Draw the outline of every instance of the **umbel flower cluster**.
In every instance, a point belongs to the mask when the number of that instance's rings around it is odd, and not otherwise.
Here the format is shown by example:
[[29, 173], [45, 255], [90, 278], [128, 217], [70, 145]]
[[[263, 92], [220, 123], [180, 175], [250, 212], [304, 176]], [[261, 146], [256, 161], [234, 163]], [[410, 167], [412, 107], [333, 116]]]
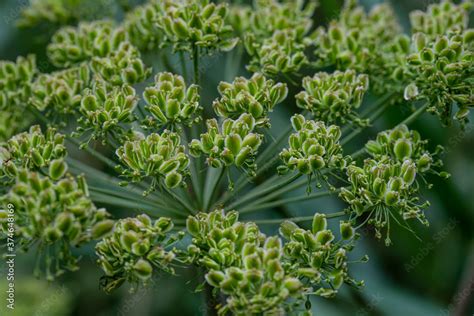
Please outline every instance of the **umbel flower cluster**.
[[[409, 125], [426, 112], [437, 115], [443, 125], [458, 122], [462, 128], [468, 120], [473, 103], [473, 30], [467, 27], [471, 4], [443, 1], [411, 14], [412, 34], [404, 34], [389, 3], [375, 6], [368, 11], [355, 0], [346, 0], [341, 13], [326, 25], [314, 27], [317, 1], [256, 0], [250, 5], [212, 2], [208, 0], [150, 1], [138, 6], [118, 0], [122, 15], [99, 10], [94, 18], [88, 1], [35, 0], [22, 12], [21, 26], [49, 25], [57, 28], [46, 49], [49, 63], [56, 68], [46, 73], [37, 69], [35, 55], [0, 62], [0, 209], [9, 204], [15, 207], [16, 219], [13, 224], [7, 212], [0, 212], [0, 237], [18, 236], [22, 250], [36, 250], [38, 259], [36, 273], [43, 271], [50, 281], [66, 270], [78, 270], [80, 263], [74, 248], [95, 242], [96, 263], [104, 273], [100, 283], [107, 293], [129, 282], [133, 290], [147, 285], [164, 273], [180, 275], [179, 270], [188, 268], [199, 269], [202, 278], [196, 290], [205, 289], [211, 313], [245, 315], [311, 314], [311, 296], [335, 297], [343, 286], [359, 289], [364, 283], [351, 277], [352, 264], [365, 262], [368, 257], [354, 258], [351, 252], [357, 245], [359, 228], [375, 227], [375, 236], [391, 245], [391, 230], [403, 228], [413, 233], [428, 222], [429, 202], [421, 198], [433, 175], [446, 180], [450, 175], [442, 169], [442, 146], [428, 143], [429, 135], [421, 135]], [[302, 217], [267, 218], [294, 202], [314, 200], [324, 196], [340, 200], [342, 211], [305, 210]], [[407, 117], [370, 140], [359, 140], [365, 146], [351, 153], [349, 143], [391, 108]], [[279, 224], [279, 235], [266, 235], [263, 226]], [[220, 63], [218, 81], [211, 80], [209, 68]], [[329, 221], [339, 218], [339, 231], [331, 231]], [[142, 214], [135, 217], [120, 217], [128, 210]], [[299, 193], [306, 183], [307, 193]]]

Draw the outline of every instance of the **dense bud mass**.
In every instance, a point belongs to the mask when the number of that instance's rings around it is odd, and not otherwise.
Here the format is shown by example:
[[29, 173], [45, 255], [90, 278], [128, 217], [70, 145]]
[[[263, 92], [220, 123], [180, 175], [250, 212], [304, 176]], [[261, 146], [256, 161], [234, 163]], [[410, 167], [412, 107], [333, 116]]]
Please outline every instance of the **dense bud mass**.
[[189, 260], [210, 270], [222, 270], [226, 268], [238, 265], [244, 245], [259, 244], [264, 237], [254, 223], [245, 223], [237, 221], [239, 215], [235, 210], [225, 213], [221, 208], [208, 213], [200, 213], [195, 216], [188, 217], [186, 224], [187, 230], [192, 237], [191, 243], [188, 247]]
[[474, 61], [473, 45], [474, 41], [474, 29], [469, 29], [463, 32], [459, 31], [451, 31], [444, 35], [431, 39], [423, 33], [417, 33], [413, 35], [412, 44], [414, 52], [407, 57], [407, 70], [411, 83], [405, 88], [405, 100], [426, 100], [429, 104], [428, 110], [440, 117], [443, 123], [448, 124], [453, 118], [463, 123], [467, 121], [469, 110], [474, 104], [473, 98], [474, 94], [472, 79], [474, 75], [473, 65]]
[[14, 136], [4, 143], [0, 143], [0, 183], [4, 182], [7, 183], [16, 178], [20, 169], [35, 170], [49, 166], [51, 161], [65, 157], [66, 153], [66, 149], [64, 145], [64, 140], [65, 136], [59, 133], [53, 128], [49, 128], [43, 133], [39, 125], [35, 125], [30, 127], [29, 131], [18, 134]]
[[164, 126], [174, 129], [179, 129], [180, 125], [190, 126], [200, 121], [200, 115], [202, 108], [199, 104], [200, 98], [198, 85], [193, 84], [187, 87], [183, 77], [167, 72], [160, 72], [155, 77], [155, 85], [146, 88], [143, 95], [146, 104], [145, 108], [151, 115], [146, 118], [144, 122], [144, 126], [160, 128]]
[[33, 83], [31, 87], [31, 96], [28, 103], [40, 111], [47, 111], [48, 113], [63, 114], [61, 115], [75, 113], [80, 107], [81, 99], [83, 91], [89, 86], [91, 78], [90, 69], [86, 65], [70, 68], [60, 71], [54, 72], [50, 74], [41, 74]]
[[213, 107], [217, 115], [222, 117], [235, 119], [244, 113], [251, 114], [256, 121], [256, 126], [269, 126], [269, 121], [268, 114], [273, 111], [274, 107], [286, 99], [288, 92], [286, 84], [280, 83], [276, 83], [270, 79], [266, 79], [262, 74], [256, 73], [249, 79], [242, 77], [238, 77], [231, 83], [221, 82], [218, 87], [221, 97], [213, 102]]
[[142, 136], [135, 140], [126, 141], [123, 146], [118, 148], [116, 153], [125, 168], [119, 167], [123, 176], [129, 179], [133, 182], [137, 182], [147, 178], [152, 178], [152, 185], [151, 190], [162, 183], [169, 188], [173, 188], [183, 183], [183, 179], [188, 173], [189, 158], [184, 151], [184, 147], [180, 143], [180, 138], [178, 134], [166, 130], [160, 134], [155, 133], [151, 134], [146, 137]]
[[[0, 61], [0, 239], [21, 249], [38, 248], [37, 272], [44, 270], [49, 281], [67, 270], [78, 270], [78, 259], [72, 249], [100, 239], [95, 248], [97, 263], [104, 273], [100, 283], [107, 293], [129, 282], [133, 290], [150, 283], [163, 272], [174, 274], [177, 266], [200, 274], [196, 291], [204, 289], [209, 315], [311, 315], [311, 296], [334, 297], [344, 284], [357, 288], [364, 284], [352, 278], [351, 263], [366, 262], [367, 257], [354, 261], [351, 257], [362, 227], [374, 226], [376, 236], [390, 246], [395, 223], [415, 234], [412, 218], [428, 226], [424, 213], [430, 204], [421, 197], [433, 174], [447, 180], [449, 173], [441, 171], [443, 146], [430, 143], [408, 127], [427, 111], [436, 114], [446, 125], [456, 118], [464, 127], [473, 106], [474, 32], [468, 21], [472, 0], [458, 4], [448, 1], [429, 5], [426, 12], [416, 11], [410, 15], [412, 30], [405, 35], [389, 2], [372, 6], [368, 11], [356, 0], [346, 0], [337, 18], [317, 20], [338, 5], [330, 1], [316, 14], [317, 0], [270, 0], [234, 1], [188, 0], [111, 1], [107, 0], [33, 0], [22, 11], [22, 26], [46, 26], [52, 37], [44, 55], [20, 57], [15, 61]], [[347, 207], [339, 212], [319, 213], [293, 210], [292, 203], [312, 201], [323, 196], [336, 206], [340, 197]], [[367, 141], [363, 137], [388, 123], [395, 127], [378, 133], [375, 139]], [[116, 218], [94, 204], [113, 207]], [[125, 210], [148, 213], [126, 218]], [[262, 233], [276, 231], [279, 225], [279, 236], [268, 236]], [[89, 255], [93, 246], [76, 252]], [[338, 217], [339, 227], [328, 221]], [[385, 124], [375, 121], [385, 114]], [[355, 150], [345, 157], [345, 148]], [[307, 183], [306, 195], [299, 191]], [[66, 155], [65, 139], [71, 152]]]
[[335, 71], [332, 75], [324, 72], [315, 74], [313, 77], [304, 77], [302, 85], [305, 90], [295, 96], [298, 106], [307, 110], [317, 119], [330, 124], [339, 123], [344, 124], [348, 122], [361, 126], [367, 125], [366, 121], [358, 117], [356, 111], [361, 105], [363, 97], [369, 86], [368, 76], [364, 75], [357, 75], [353, 70], [348, 70], [344, 72]]
[[105, 57], [117, 49], [121, 42], [125, 41], [126, 36], [124, 30], [115, 28], [114, 23], [110, 21], [98, 21], [94, 22], [82, 22], [76, 27], [64, 27], [54, 34], [52, 40], [47, 49], [48, 55], [53, 64], [58, 67], [65, 68], [90, 60], [93, 57]]
[[256, 122], [254, 118], [251, 114], [244, 113], [238, 119], [228, 119], [224, 120], [220, 128], [216, 119], [211, 119], [206, 122], [207, 128], [207, 132], [201, 135], [200, 139], [194, 139], [189, 145], [189, 149], [191, 154], [198, 157], [202, 154], [206, 155], [208, 165], [214, 168], [228, 167], [234, 165], [239, 168], [243, 168], [251, 175], [255, 173], [256, 166], [254, 158], [261, 144], [263, 135], [253, 132], [256, 126]]
[[157, 23], [165, 35], [165, 41], [173, 45], [174, 50], [181, 50], [191, 52], [198, 50], [205, 52], [220, 51], [227, 51], [232, 49], [237, 44], [238, 39], [233, 37], [233, 32], [232, 27], [225, 22], [228, 8], [226, 4], [220, 4], [216, 5], [208, 0], [192, 1], [188, 0], [178, 1], [172, 1], [166, 0], [163, 5], [164, 9], [164, 14], [157, 19]]
[[134, 218], [127, 218], [119, 220], [114, 224], [112, 233], [102, 239], [96, 246], [96, 251], [98, 258], [98, 262], [105, 274], [102, 285], [105, 291], [109, 292], [120, 286], [126, 281], [131, 283], [134, 287], [149, 282], [156, 271], [163, 271], [174, 274], [174, 269], [172, 263], [176, 256], [174, 249], [169, 249], [173, 243], [181, 239], [182, 234], [170, 234], [173, 227], [173, 222], [168, 218], [163, 217], [153, 220], [145, 214], [141, 214]]
[[346, 0], [344, 7], [338, 19], [331, 22], [327, 28], [321, 27], [314, 32], [308, 40], [315, 46], [316, 66], [321, 67], [334, 66], [339, 70], [353, 69], [359, 73], [368, 74], [376, 92], [398, 89], [398, 78], [392, 76], [398, 72], [399, 61], [403, 59], [409, 47], [406, 39], [401, 35], [399, 26], [392, 8], [387, 3], [374, 6], [370, 12], [366, 13], [363, 7], [358, 5], [356, 0]]
[[[83, 177], [74, 178], [68, 175], [56, 182], [35, 172], [30, 172], [23, 169], [18, 172], [15, 183], [7, 194], [0, 198], [0, 203], [12, 203], [15, 208], [15, 226], [16, 235], [23, 250], [27, 250], [32, 247], [37, 247], [38, 255], [37, 267], [35, 273], [40, 273], [40, 269], [45, 271], [47, 279], [51, 280], [55, 277], [61, 275], [65, 269], [73, 271], [78, 269], [77, 263], [78, 259], [71, 253], [71, 248], [80, 246], [88, 242], [93, 238], [99, 238], [109, 230], [108, 213], [103, 209], [97, 209], [90, 199], [86, 183]], [[50, 169], [50, 174], [59, 178], [64, 175], [66, 166], [52, 162]], [[4, 235], [7, 231], [8, 223], [4, 214], [0, 213], [1, 222]]]
[[363, 282], [357, 283], [348, 274], [348, 254], [354, 247], [354, 229], [349, 222], [341, 222], [341, 238], [337, 241], [331, 230], [328, 230], [326, 217], [324, 214], [316, 213], [313, 219], [312, 230], [306, 230], [299, 227], [294, 223], [290, 221], [285, 221], [280, 228], [280, 234], [289, 241], [285, 243], [283, 250], [285, 260], [284, 265], [285, 269], [291, 275], [304, 280], [303, 284], [312, 288], [316, 295], [324, 297], [332, 297], [336, 295], [339, 288], [345, 283], [357, 286], [361, 286]]
[[279, 167], [278, 171], [283, 174], [289, 171], [296, 171], [309, 176], [313, 175], [320, 178], [322, 170], [327, 169], [333, 169], [337, 170], [342, 169], [346, 166], [348, 157], [343, 157], [341, 145], [339, 143], [341, 132], [339, 127], [335, 125], [326, 126], [323, 122], [310, 120], [306, 120], [302, 115], [294, 115], [291, 119], [295, 133], [291, 134], [288, 140], [289, 148], [285, 148], [279, 155], [284, 164]]
[[92, 137], [106, 141], [107, 135], [112, 134], [114, 139], [120, 139], [125, 132], [121, 124], [132, 122], [134, 118], [133, 112], [137, 105], [138, 100], [134, 88], [126, 84], [120, 87], [117, 86], [113, 87], [108, 86], [103, 80], [97, 80], [92, 84], [92, 88], [84, 90], [80, 106], [80, 111], [83, 116], [78, 120], [81, 127], [77, 128], [80, 133], [91, 133]]

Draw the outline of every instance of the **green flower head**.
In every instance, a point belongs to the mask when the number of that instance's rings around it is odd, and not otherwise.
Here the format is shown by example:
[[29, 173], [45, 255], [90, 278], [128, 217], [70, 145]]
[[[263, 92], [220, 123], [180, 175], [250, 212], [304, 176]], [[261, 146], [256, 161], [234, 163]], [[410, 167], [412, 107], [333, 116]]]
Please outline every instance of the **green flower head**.
[[59, 133], [53, 128], [49, 128], [43, 133], [39, 125], [35, 125], [30, 127], [29, 131], [15, 135], [6, 142], [0, 145], [0, 178], [9, 182], [15, 179], [20, 169], [26, 168], [28, 170], [38, 170], [49, 166], [53, 160], [62, 158], [66, 156], [66, 149], [64, 145], [64, 140], [65, 136]]
[[190, 153], [197, 157], [203, 154], [207, 156], [207, 162], [211, 167], [218, 168], [235, 165], [236, 167], [243, 168], [251, 175], [255, 173], [256, 166], [255, 161], [255, 156], [261, 144], [263, 136], [253, 132], [256, 122], [252, 115], [244, 113], [238, 119], [225, 119], [220, 129], [216, 119], [211, 119], [206, 122], [207, 128], [207, 132], [201, 135], [200, 140], [194, 139], [189, 145]]
[[[19, 239], [20, 246], [24, 251], [36, 245], [39, 259], [35, 273], [40, 273], [39, 269], [45, 269], [47, 279], [51, 280], [55, 277], [61, 275], [65, 269], [73, 271], [78, 269], [77, 263], [78, 259], [71, 253], [71, 248], [80, 246], [95, 238], [99, 238], [109, 231], [111, 227], [107, 212], [103, 209], [97, 209], [88, 196], [88, 189], [83, 177], [74, 178], [68, 175], [64, 176], [68, 167], [62, 162], [54, 160], [49, 169], [50, 178], [41, 176], [37, 173], [24, 170], [18, 172], [15, 183], [7, 194], [0, 198], [2, 205], [10, 203], [15, 207], [15, 234]], [[0, 215], [3, 233], [7, 232], [9, 225], [3, 213]], [[57, 182], [51, 178], [58, 178]]]
[[128, 178], [133, 182], [137, 182], [148, 176], [152, 179], [152, 190], [162, 181], [167, 188], [173, 188], [184, 183], [183, 178], [187, 176], [189, 172], [188, 167], [189, 163], [189, 159], [184, 150], [184, 146], [180, 145], [180, 138], [178, 134], [165, 130], [162, 134], [153, 133], [140, 139], [127, 141], [122, 146], [117, 149], [116, 153], [125, 168], [117, 167], [124, 177]]
[[146, 102], [145, 109], [152, 115], [145, 118], [144, 125], [148, 127], [155, 127], [160, 128], [164, 126], [173, 129], [179, 129], [181, 125], [188, 126], [201, 121], [200, 115], [202, 108], [199, 104], [200, 98], [198, 85], [193, 84], [187, 87], [183, 77], [167, 72], [160, 72], [155, 77], [155, 84], [145, 89], [143, 96]]
[[364, 126], [368, 124], [367, 120], [363, 120], [358, 117], [356, 111], [361, 105], [363, 97], [369, 86], [368, 76], [364, 75], [357, 75], [353, 70], [347, 70], [344, 72], [337, 71], [331, 74], [323, 72], [315, 74], [313, 77], [305, 77], [303, 80], [303, 88], [306, 89], [295, 96], [298, 106], [309, 111], [316, 119], [330, 124], [339, 123], [344, 124], [348, 122], [358, 126]]
[[269, 127], [269, 120], [267, 116], [273, 109], [276, 105], [284, 101], [288, 93], [288, 89], [285, 83], [276, 83], [270, 79], [266, 79], [262, 74], [256, 73], [249, 79], [242, 77], [238, 77], [231, 83], [221, 82], [218, 87], [221, 97], [213, 102], [213, 107], [216, 113], [222, 117], [235, 119], [245, 113], [251, 114], [256, 121], [256, 126], [262, 126]]
[[163, 271], [174, 274], [174, 269], [172, 263], [176, 256], [176, 250], [169, 249], [172, 244], [181, 239], [182, 234], [172, 234], [170, 233], [173, 228], [173, 222], [168, 218], [162, 217], [153, 221], [149, 216], [143, 214], [133, 218], [128, 218], [117, 220], [113, 226], [113, 232], [102, 239], [96, 246], [97, 261], [106, 275], [102, 279], [102, 286], [107, 293], [119, 287], [126, 281], [132, 284], [132, 290], [135, 290], [137, 285], [149, 283], [154, 273], [158, 271]]

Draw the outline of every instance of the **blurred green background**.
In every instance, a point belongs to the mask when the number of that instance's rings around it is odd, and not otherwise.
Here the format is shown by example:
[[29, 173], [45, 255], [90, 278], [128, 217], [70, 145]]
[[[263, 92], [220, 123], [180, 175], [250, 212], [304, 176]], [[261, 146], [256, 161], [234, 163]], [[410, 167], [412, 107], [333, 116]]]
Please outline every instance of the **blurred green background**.
[[[441, 127], [437, 119], [426, 114], [413, 125], [432, 144], [442, 144], [447, 150], [444, 160], [446, 168], [453, 176], [447, 181], [443, 182], [435, 178], [430, 179], [434, 184], [433, 189], [424, 191], [424, 197], [432, 202], [427, 215], [431, 224], [429, 228], [416, 227], [421, 242], [402, 229], [393, 230], [393, 244], [390, 248], [372, 238], [373, 234], [364, 232], [353, 258], [368, 254], [371, 260], [366, 264], [354, 264], [351, 268], [356, 279], [365, 279], [366, 287], [361, 293], [345, 288], [336, 299], [328, 300], [315, 298], [312, 305], [314, 315], [404, 315], [408, 316], [429, 315], [474, 315], [474, 126], [471, 122], [464, 131], [455, 126], [448, 128]], [[81, 250], [83, 257], [80, 271], [67, 274], [52, 284], [32, 278], [33, 255], [29, 253], [17, 255], [16, 276], [16, 308], [14, 313], [5, 310], [5, 266], [0, 272], [0, 315], [42, 315], [46, 316], [77, 315], [204, 315], [205, 311], [201, 293], [193, 293], [200, 279], [196, 270], [178, 270], [179, 277], [160, 276], [150, 288], [131, 294], [125, 287], [109, 296], [99, 289], [100, 270], [95, 264], [93, 246]], [[0, 59], [14, 60], [17, 56], [32, 53], [37, 54], [41, 72], [51, 70], [45, 56], [45, 47], [56, 26], [46, 25], [26, 30], [17, 29], [14, 22], [27, 0], [0, 0]], [[208, 58], [203, 82], [208, 82], [202, 104], [208, 106], [217, 93], [215, 86], [223, 77], [225, 54]], [[329, 198], [308, 202], [291, 204], [287, 211], [294, 215], [307, 215], [319, 211], [337, 211], [345, 206], [336, 199]], [[409, 112], [394, 107], [356, 142], [352, 142], [353, 148], [359, 148], [378, 131], [392, 127], [402, 120]], [[431, 1], [392, 0], [393, 5], [405, 30], [409, 30], [408, 12], [415, 9], [424, 9]], [[337, 15], [343, 1], [321, 0], [315, 21], [317, 25], [324, 24]], [[273, 129], [275, 133], [287, 120], [292, 109], [280, 107], [272, 115]], [[263, 227], [266, 233], [275, 233], [278, 227]], [[367, 8], [380, 1], [361, 1]], [[145, 56], [146, 60], [155, 64], [154, 56]], [[113, 8], [106, 6], [106, 12], [114, 14]], [[122, 210], [108, 209], [113, 215]], [[99, 1], [89, 0], [93, 6]], [[242, 66], [241, 74], [247, 74]], [[300, 195], [304, 192], [294, 192]]]

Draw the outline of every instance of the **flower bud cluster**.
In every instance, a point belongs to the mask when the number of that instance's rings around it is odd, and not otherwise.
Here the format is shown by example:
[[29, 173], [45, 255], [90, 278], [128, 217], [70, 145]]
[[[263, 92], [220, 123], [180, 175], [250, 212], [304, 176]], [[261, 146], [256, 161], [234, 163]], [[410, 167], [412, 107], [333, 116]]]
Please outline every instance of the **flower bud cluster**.
[[0, 110], [0, 142], [7, 141], [11, 137], [17, 133], [27, 128], [31, 124], [30, 120], [28, 116], [26, 116], [24, 112], [17, 109], [16, 111], [8, 110], [4, 111]]
[[[265, 39], [269, 38], [277, 31], [290, 30], [294, 30], [299, 43], [309, 31], [313, 24], [312, 17], [317, 6], [317, 2], [313, 0], [307, 1], [295, 0], [297, 1], [261, 0], [256, 0], [249, 16], [249, 22], [245, 21], [244, 24], [248, 24], [247, 32], [251, 34], [257, 42], [262, 43]], [[242, 20], [247, 16], [244, 14]]]
[[215, 270], [222, 271], [228, 267], [239, 266], [244, 245], [259, 245], [264, 238], [264, 235], [260, 233], [259, 229], [255, 223], [245, 223], [237, 221], [239, 214], [235, 211], [231, 211], [225, 214], [221, 208], [208, 213], [200, 213], [194, 216], [189, 216], [186, 222], [187, 230], [192, 237], [192, 241], [187, 250], [189, 260], [193, 263], [197, 264], [209, 270]]
[[29, 100], [29, 104], [41, 111], [47, 111], [51, 113], [68, 114], [75, 113], [80, 107], [83, 90], [89, 86], [91, 79], [90, 71], [86, 64], [80, 66], [71, 68], [49, 74], [42, 74], [34, 81], [31, 87], [31, 96]]
[[345, 5], [339, 19], [331, 22], [327, 28], [321, 27], [316, 30], [309, 40], [315, 47], [316, 67], [323, 67], [333, 66], [341, 70], [352, 69], [360, 73], [364, 73], [369, 75], [376, 91], [381, 92], [393, 89], [392, 85], [398, 85], [392, 81], [394, 76], [409, 47], [409, 41], [401, 35], [399, 26], [392, 8], [387, 4], [375, 5], [370, 12], [366, 13], [363, 7], [358, 5], [357, 0], [346, 0]]
[[361, 105], [363, 97], [369, 86], [368, 75], [357, 75], [355, 71], [351, 70], [347, 70], [344, 72], [336, 71], [331, 74], [323, 72], [317, 73], [312, 77], [305, 77], [303, 80], [303, 88], [306, 89], [295, 96], [298, 106], [309, 111], [318, 120], [331, 124], [339, 123], [343, 125], [350, 122], [358, 126], [364, 126], [368, 124], [367, 120], [363, 120], [358, 117], [356, 111]]
[[232, 28], [235, 35], [242, 39], [249, 32], [251, 23], [251, 17], [254, 9], [247, 5], [237, 4], [230, 3], [228, 7], [228, 13], [226, 17], [226, 21]]
[[124, 22], [124, 27], [127, 33], [130, 42], [141, 51], [149, 51], [158, 48], [163, 41], [163, 31], [158, 27], [156, 22], [162, 17], [163, 13], [162, 4], [160, 0], [153, 0], [136, 7], [126, 15]]
[[66, 149], [64, 145], [64, 135], [57, 133], [55, 128], [48, 128], [45, 133], [42, 133], [40, 126], [36, 125], [30, 127], [29, 131], [18, 134], [9, 139], [6, 143], [0, 145], [0, 179], [6, 177], [8, 183], [18, 175], [19, 169], [37, 170], [44, 167], [48, 167], [53, 160], [60, 159], [66, 156]]
[[138, 101], [134, 88], [128, 85], [110, 87], [102, 80], [99, 79], [93, 82], [92, 87], [84, 90], [80, 105], [80, 111], [82, 115], [78, 122], [80, 125], [77, 132], [84, 133], [91, 131], [94, 139], [100, 138], [106, 141], [108, 133], [112, 133], [114, 137], [120, 139], [124, 132], [124, 130], [121, 124], [132, 122], [135, 118], [133, 112], [137, 105]]
[[315, 213], [310, 231], [299, 227], [294, 222], [288, 221], [283, 222], [280, 227], [280, 233], [287, 241], [283, 248], [285, 260], [284, 266], [286, 271], [291, 275], [303, 280], [307, 280], [308, 286], [312, 287], [315, 294], [324, 297], [332, 297], [336, 295], [339, 288], [345, 283], [361, 286], [362, 283], [357, 284], [348, 274], [348, 254], [353, 248], [356, 235], [354, 229], [349, 222], [341, 221], [340, 226], [341, 239], [336, 242], [333, 232], [327, 228], [327, 221], [325, 214]]
[[227, 119], [223, 121], [221, 131], [216, 119], [206, 120], [207, 132], [201, 135], [200, 140], [196, 139], [192, 140], [189, 146], [190, 153], [197, 158], [202, 154], [206, 155], [208, 165], [214, 168], [220, 168], [235, 165], [236, 167], [243, 168], [248, 172], [250, 176], [254, 175], [256, 168], [255, 159], [258, 149], [261, 144], [263, 135], [252, 132], [256, 126], [256, 122], [251, 114], [244, 113], [238, 119]]
[[[63, 177], [67, 170], [66, 164], [58, 159], [51, 163], [49, 170], [50, 177], [44, 177], [35, 172], [31, 172], [24, 169], [18, 171], [16, 182], [7, 194], [0, 198], [1, 203], [12, 203], [15, 208], [15, 215], [16, 235], [19, 239], [21, 247], [25, 250], [34, 245], [38, 246], [39, 258], [45, 262], [38, 261], [37, 268], [45, 269], [48, 281], [64, 272], [64, 269], [77, 270], [77, 259], [71, 252], [71, 248], [79, 246], [92, 240], [100, 238], [112, 228], [112, 221], [107, 219], [108, 213], [103, 209], [97, 209], [88, 196], [88, 189], [83, 177], [74, 178], [70, 176]], [[4, 211], [0, 215], [2, 226], [5, 234], [7, 227], [7, 217]], [[56, 182], [52, 179], [60, 180]]]
[[444, 0], [439, 3], [430, 4], [428, 7], [426, 12], [418, 10], [416, 10], [410, 13], [410, 19], [412, 31], [413, 34], [421, 32], [431, 39], [436, 39], [437, 36], [444, 35], [453, 31], [458, 32], [462, 32], [467, 28], [469, 19], [469, 10], [473, 7], [473, 2], [465, 1], [458, 5], [454, 4], [451, 0]]
[[181, 239], [182, 234], [171, 235], [170, 232], [173, 227], [173, 222], [168, 218], [162, 217], [153, 221], [148, 215], [142, 214], [134, 218], [128, 218], [117, 220], [113, 226], [113, 232], [102, 239], [96, 246], [96, 253], [98, 257], [98, 262], [105, 274], [102, 286], [107, 293], [119, 287], [126, 281], [131, 283], [134, 290], [137, 285], [148, 283], [151, 279], [154, 272], [163, 271], [173, 274], [175, 270], [171, 265], [176, 256], [174, 249], [167, 250], [173, 243]]
[[212, 269], [206, 276], [206, 281], [226, 295], [226, 302], [219, 310], [219, 315], [226, 315], [230, 312], [236, 315], [255, 315], [259, 314], [268, 315], [281, 315], [292, 310], [292, 306], [288, 301], [293, 300], [293, 305], [299, 305], [303, 298], [303, 285], [300, 280], [287, 274], [282, 264], [283, 250], [281, 239], [275, 236], [266, 238], [263, 245], [244, 243], [241, 253], [240, 264], [221, 271]]
[[145, 65], [140, 56], [139, 50], [128, 42], [123, 42], [118, 45], [119, 46], [104, 57], [93, 57], [91, 63], [91, 67], [95, 74], [99, 76], [108, 83], [112, 85], [117, 85], [128, 84], [132, 85], [146, 80], [151, 75], [151, 69]]
[[285, 148], [279, 155], [284, 164], [278, 167], [279, 174], [283, 174], [295, 170], [302, 174], [320, 176], [320, 172], [325, 168], [342, 169], [348, 164], [342, 154], [342, 148], [339, 142], [341, 131], [339, 127], [335, 125], [326, 126], [323, 122], [310, 120], [306, 120], [302, 115], [298, 114], [291, 117], [291, 122], [295, 132], [289, 138], [289, 148]]
[[439, 116], [444, 124], [449, 124], [453, 117], [463, 123], [467, 121], [469, 109], [473, 104], [474, 89], [472, 84], [474, 55], [473, 49], [474, 37], [474, 29], [469, 29], [462, 33], [455, 32], [440, 36], [433, 40], [423, 33], [417, 33], [413, 37], [414, 52], [407, 57], [408, 71], [411, 82], [405, 89], [405, 99], [412, 100], [425, 99], [429, 104], [428, 111]]
[[168, 1], [163, 4], [164, 10], [163, 14], [157, 20], [158, 26], [163, 30], [165, 37], [165, 41], [173, 45], [175, 50], [192, 52], [195, 49], [200, 49], [205, 52], [218, 51], [229, 51], [237, 44], [238, 39], [233, 37], [233, 31], [231, 26], [226, 23], [227, 5], [223, 4], [214, 4], [208, 0], [194, 1], [187, 0], [179, 1]]
[[185, 152], [184, 146], [180, 145], [180, 138], [178, 134], [166, 130], [161, 134], [154, 133], [140, 139], [127, 141], [122, 146], [117, 149], [116, 153], [125, 168], [119, 166], [118, 169], [124, 177], [128, 178], [133, 182], [137, 182], [146, 177], [151, 177], [153, 181], [152, 190], [156, 186], [161, 179], [167, 188], [173, 188], [183, 183], [183, 178], [189, 173], [188, 169], [189, 159]]
[[67, 26], [62, 28], [53, 35], [51, 42], [47, 48], [48, 56], [54, 65], [61, 68], [67, 68], [85, 61], [89, 60], [93, 57], [104, 57], [115, 51], [119, 47], [120, 43], [126, 41], [126, 35], [123, 29], [114, 27], [113, 21], [95, 21], [93, 22], [82, 22], [76, 27]]
[[[425, 225], [429, 225], [422, 210], [429, 206], [429, 202], [419, 203], [419, 186], [415, 183], [416, 173], [416, 166], [414, 162], [408, 159], [402, 162], [395, 162], [390, 157], [386, 156], [379, 159], [366, 159], [362, 168], [351, 164], [347, 169], [347, 174], [350, 184], [350, 188], [342, 188], [340, 196], [348, 204], [353, 217], [367, 216], [368, 223], [374, 225], [377, 239], [382, 237], [382, 230], [386, 231], [385, 245], [391, 245], [390, 234], [390, 223], [392, 219], [399, 223], [404, 223], [410, 219], [416, 219]], [[406, 224], [399, 224], [407, 228]]]
[[32, 82], [37, 72], [36, 63], [36, 59], [34, 55], [30, 55], [26, 57], [18, 57], [16, 62], [8, 61], [0, 61], [0, 110], [6, 110], [13, 111], [17, 107], [22, 107], [30, 95], [31, 82]]
[[436, 157], [444, 149], [439, 145], [434, 153], [429, 152], [426, 147], [428, 140], [422, 140], [419, 133], [414, 130], [409, 130], [407, 126], [403, 124], [392, 129], [381, 132], [377, 135], [376, 140], [371, 140], [364, 146], [372, 158], [377, 159], [381, 159], [388, 156], [391, 159], [396, 162], [403, 163], [407, 160], [413, 162], [416, 168], [416, 173], [421, 174], [429, 172], [434, 172], [434, 168], [442, 166], [442, 161]]
[[176, 129], [180, 125], [190, 126], [195, 123], [201, 120], [200, 114], [203, 108], [199, 105], [200, 98], [198, 85], [193, 84], [187, 87], [183, 77], [167, 72], [160, 72], [155, 77], [155, 82], [154, 86], [148, 87], [144, 90], [143, 96], [146, 103], [145, 109], [152, 115], [146, 118], [144, 122], [144, 126], [160, 128], [164, 126], [172, 129]]
[[64, 24], [71, 20], [74, 11], [70, 8], [71, 1], [59, 0], [61, 1], [53, 0], [29, 0], [29, 6], [22, 8], [20, 17], [16, 23], [21, 27], [33, 27], [45, 22], [51, 23], [59, 25]]
[[280, 83], [276, 83], [270, 79], [266, 79], [261, 73], [256, 73], [249, 79], [242, 77], [238, 77], [231, 83], [221, 82], [218, 87], [221, 97], [213, 102], [213, 107], [217, 115], [222, 117], [235, 119], [245, 113], [251, 114], [256, 121], [257, 126], [262, 126], [269, 127], [268, 113], [272, 111], [275, 106], [283, 101], [287, 97], [288, 91], [286, 84]]
[[276, 76], [279, 74], [296, 74], [302, 67], [308, 63], [308, 59], [304, 53], [306, 45], [298, 41], [296, 30], [287, 29], [276, 31], [273, 36], [264, 40], [261, 44], [255, 41], [254, 37], [250, 35], [245, 38], [245, 46], [248, 52], [252, 57], [250, 64], [247, 67], [248, 70], [254, 72], [261, 72], [268, 76]]

